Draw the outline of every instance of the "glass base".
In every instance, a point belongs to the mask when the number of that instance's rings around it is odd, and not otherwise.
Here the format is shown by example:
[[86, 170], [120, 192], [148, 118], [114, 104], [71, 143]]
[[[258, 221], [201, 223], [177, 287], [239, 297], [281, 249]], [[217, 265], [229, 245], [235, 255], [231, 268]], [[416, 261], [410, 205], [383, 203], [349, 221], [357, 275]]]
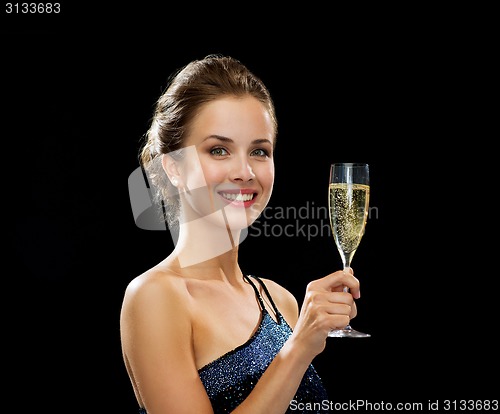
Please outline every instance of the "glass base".
[[352, 327], [348, 326], [343, 329], [339, 329], [333, 330], [329, 332], [328, 337], [336, 337], [343, 338], [341, 337], [352, 338], [360, 338], [371, 337], [371, 335], [366, 333], [361, 332], [351, 328]]

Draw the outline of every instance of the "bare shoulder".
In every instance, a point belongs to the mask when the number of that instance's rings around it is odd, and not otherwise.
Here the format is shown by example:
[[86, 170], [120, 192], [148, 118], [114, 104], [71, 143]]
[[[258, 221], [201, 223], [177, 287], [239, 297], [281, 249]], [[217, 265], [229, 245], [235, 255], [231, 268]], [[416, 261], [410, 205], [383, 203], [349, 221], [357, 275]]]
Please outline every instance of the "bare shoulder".
[[163, 355], [163, 350], [156, 347], [161, 347], [172, 350], [176, 344], [181, 343], [184, 348], [189, 345], [191, 334], [191, 324], [192, 318], [189, 297], [186, 292], [186, 280], [163, 268], [155, 267], [138, 276], [131, 281], [126, 288], [120, 314], [120, 331], [124, 353], [130, 361], [142, 360], [147, 354], [158, 357]]
[[297, 299], [295, 297], [290, 291], [278, 283], [271, 279], [265, 278], [260, 278], [264, 283], [268, 289], [271, 296], [276, 305], [279, 310], [284, 316], [286, 321], [291, 325], [295, 325], [296, 319], [297, 321], [299, 311]]
[[[120, 317], [120, 334], [123, 357], [139, 404], [143, 406], [146, 401], [155, 402], [157, 409], [163, 404], [164, 412], [179, 412], [178, 405], [184, 404], [193, 389], [193, 406], [205, 405], [206, 395], [196, 374], [194, 350], [192, 346], [192, 325], [191, 302], [187, 293], [186, 278], [175, 274], [166, 267], [156, 266], [130, 281], [125, 290]], [[194, 411], [199, 412], [195, 407]]]
[[157, 268], [152, 268], [132, 280], [126, 288], [122, 306], [124, 311], [129, 310], [135, 312], [147, 312], [149, 308], [153, 311], [158, 311], [160, 307], [166, 310], [177, 311], [179, 307], [184, 307], [186, 303], [187, 290], [184, 278], [178, 276], [168, 270]]

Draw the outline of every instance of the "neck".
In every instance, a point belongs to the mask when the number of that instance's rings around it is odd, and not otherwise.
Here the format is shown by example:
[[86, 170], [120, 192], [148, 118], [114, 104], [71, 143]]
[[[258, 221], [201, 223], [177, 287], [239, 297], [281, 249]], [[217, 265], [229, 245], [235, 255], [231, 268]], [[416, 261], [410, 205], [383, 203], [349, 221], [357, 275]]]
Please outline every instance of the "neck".
[[174, 257], [178, 267], [181, 269], [187, 268], [191, 274], [197, 273], [201, 278], [210, 278], [231, 280], [241, 280], [242, 274], [238, 264], [238, 251], [241, 234], [241, 230], [232, 230], [218, 226], [209, 226], [194, 222], [180, 224], [178, 239], [171, 256]]
[[243, 279], [243, 274], [238, 263], [238, 249], [231, 250], [213, 258], [195, 263], [188, 266], [182, 265], [179, 258], [184, 253], [176, 249], [161, 263], [167, 267], [172, 271], [180, 276], [187, 277], [194, 279], [205, 280], [217, 280], [228, 283], [232, 285], [240, 285]]

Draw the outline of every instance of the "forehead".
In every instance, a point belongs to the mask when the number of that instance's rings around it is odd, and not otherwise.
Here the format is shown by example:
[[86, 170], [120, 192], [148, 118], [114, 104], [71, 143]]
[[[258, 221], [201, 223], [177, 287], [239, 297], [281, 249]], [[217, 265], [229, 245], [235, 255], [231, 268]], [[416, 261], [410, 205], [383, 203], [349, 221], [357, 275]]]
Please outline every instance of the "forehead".
[[[190, 136], [187, 141], [202, 139], [210, 135], [219, 135], [234, 139], [268, 139], [273, 143], [275, 134], [272, 119], [264, 104], [255, 98], [250, 96], [243, 97], [224, 97], [207, 103], [203, 106], [194, 119], [190, 129]], [[196, 142], [188, 142], [188, 144], [193, 144]]]

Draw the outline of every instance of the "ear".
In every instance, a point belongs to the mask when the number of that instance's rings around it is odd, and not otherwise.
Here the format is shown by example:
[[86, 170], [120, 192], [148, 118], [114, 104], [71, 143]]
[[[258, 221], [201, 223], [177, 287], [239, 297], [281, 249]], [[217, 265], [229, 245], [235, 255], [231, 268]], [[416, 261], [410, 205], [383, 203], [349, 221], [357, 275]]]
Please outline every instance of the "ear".
[[168, 177], [171, 183], [176, 187], [178, 187], [180, 182], [180, 174], [177, 162], [171, 156], [167, 154], [163, 154], [161, 160], [163, 169]]

